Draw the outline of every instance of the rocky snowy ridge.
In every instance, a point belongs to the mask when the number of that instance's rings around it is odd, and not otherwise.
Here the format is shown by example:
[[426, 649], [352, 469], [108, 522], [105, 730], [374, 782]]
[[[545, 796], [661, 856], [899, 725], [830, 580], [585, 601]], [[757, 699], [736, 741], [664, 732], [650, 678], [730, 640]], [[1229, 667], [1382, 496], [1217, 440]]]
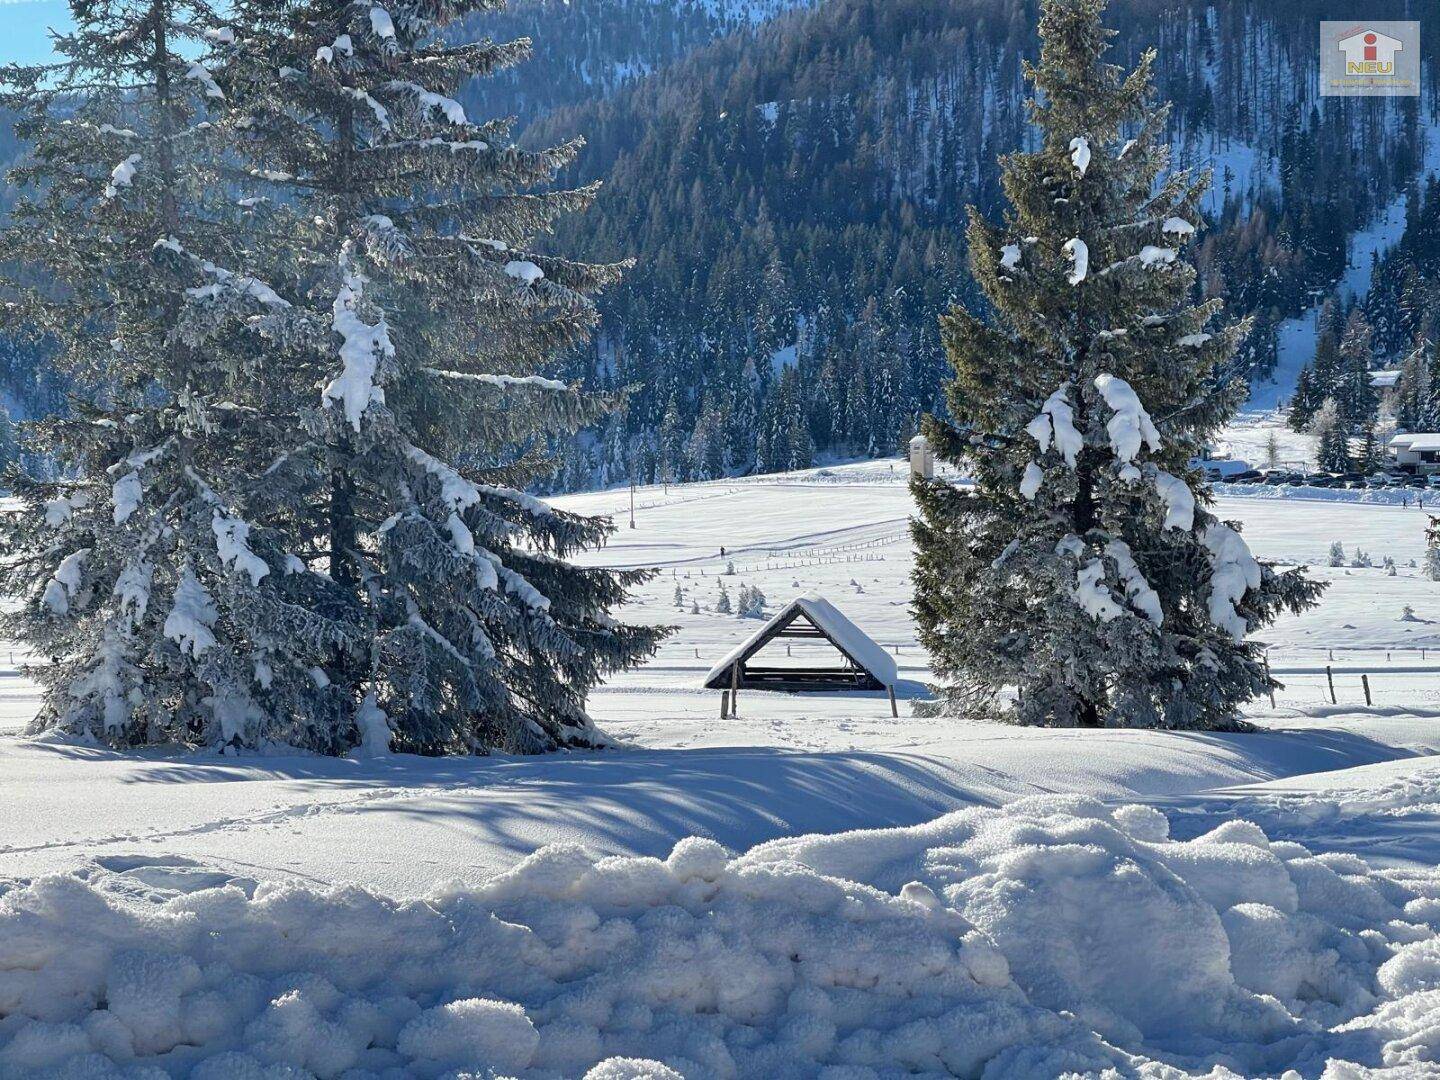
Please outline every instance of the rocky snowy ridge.
[[[1080, 796], [1047, 796], [958, 811], [921, 826], [771, 841], [735, 858], [708, 839], [683, 840], [667, 858], [596, 858], [573, 846], [549, 846], [480, 887], [442, 889], [423, 899], [394, 901], [361, 889], [264, 884], [196, 875], [197, 888], [142, 864], [8, 884], [0, 903], [0, 1075], [127, 1078], [460, 1077], [480, 1076], [621, 1078], [967, 1076], [1292, 1076], [1437, 1075], [1440, 1031], [1440, 872], [1375, 870], [1353, 855], [1313, 852], [1295, 840], [1270, 840], [1255, 822], [1230, 819], [1189, 840], [1170, 839], [1167, 816], [1148, 806], [1111, 807]], [[1440, 796], [1434, 771], [1373, 793], [1273, 801], [1258, 809], [1270, 830], [1294, 836], [1328, 816], [1429, 814]]]

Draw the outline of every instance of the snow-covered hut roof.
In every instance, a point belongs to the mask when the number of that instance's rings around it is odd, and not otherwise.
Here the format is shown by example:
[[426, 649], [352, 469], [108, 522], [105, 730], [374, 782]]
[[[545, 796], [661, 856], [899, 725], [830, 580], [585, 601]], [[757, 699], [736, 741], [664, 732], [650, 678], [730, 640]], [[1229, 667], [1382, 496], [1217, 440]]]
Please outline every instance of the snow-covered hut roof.
[[1405, 448], [1414, 452], [1440, 451], [1440, 434], [1424, 433], [1410, 436]]
[[731, 650], [710, 669], [704, 681], [707, 686], [719, 680], [736, 662], [742, 662], [759, 649], [799, 615], [803, 615], [847, 657], [885, 686], [893, 686], [899, 676], [895, 659], [828, 601], [817, 593], [808, 593], [790, 602], [746, 640]]
[[1390, 388], [1396, 385], [1402, 373], [1399, 369], [1371, 371], [1370, 376], [1371, 386], [1375, 388]]
[[1403, 433], [1394, 435], [1390, 440], [1389, 445], [1397, 448], [1404, 447], [1408, 447], [1415, 439], [1421, 436], [1416, 433]]

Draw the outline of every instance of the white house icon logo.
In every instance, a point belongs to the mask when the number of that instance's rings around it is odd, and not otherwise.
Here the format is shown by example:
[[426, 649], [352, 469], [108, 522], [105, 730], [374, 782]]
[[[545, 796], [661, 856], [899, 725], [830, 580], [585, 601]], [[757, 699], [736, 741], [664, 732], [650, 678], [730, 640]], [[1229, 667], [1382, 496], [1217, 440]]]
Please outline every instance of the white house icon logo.
[[1396, 74], [1395, 54], [1403, 49], [1403, 42], [1380, 32], [1366, 29], [1359, 29], [1338, 40], [1337, 47], [1345, 56], [1345, 74], [1352, 76], [1392, 76]]

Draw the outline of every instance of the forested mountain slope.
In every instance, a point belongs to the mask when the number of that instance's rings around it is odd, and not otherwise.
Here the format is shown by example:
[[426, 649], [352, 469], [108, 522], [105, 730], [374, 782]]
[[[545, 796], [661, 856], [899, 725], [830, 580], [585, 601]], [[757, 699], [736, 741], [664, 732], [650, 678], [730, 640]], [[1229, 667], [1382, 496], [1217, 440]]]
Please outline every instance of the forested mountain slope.
[[[572, 461], [565, 483], [617, 478], [632, 469], [658, 479], [803, 466], [818, 453], [889, 453], [910, 433], [917, 413], [935, 406], [942, 365], [934, 318], [954, 296], [970, 297], [962, 235], [967, 203], [992, 213], [998, 201], [996, 157], [1027, 139], [1020, 60], [1035, 53], [1033, 4], [996, 0], [830, 0], [712, 43], [662, 71], [577, 107], [555, 110], [532, 126], [536, 142], [584, 133], [590, 144], [570, 180], [607, 179], [597, 208], [561, 233], [559, 244], [586, 257], [635, 256], [638, 266], [604, 303], [607, 330], [571, 372], [606, 387], [634, 387], [629, 413]], [[1200, 250], [1203, 289], [1258, 317], [1248, 359], [1263, 371], [1273, 356], [1273, 326], [1340, 276], [1347, 237], [1415, 175], [1434, 110], [1432, 37], [1425, 41], [1426, 100], [1318, 98], [1318, 3], [1129, 2], [1116, 4], [1116, 63], [1131, 62], [1150, 43], [1160, 49], [1160, 93], [1175, 103], [1169, 125], [1178, 163], [1216, 165], [1212, 228]], [[1395, 2], [1383, 17], [1411, 16], [1408, 5]]]
[[473, 39], [477, 33], [501, 40], [529, 37], [536, 47], [531, 61], [472, 84], [466, 103], [482, 115], [515, 115], [522, 125], [554, 109], [595, 99], [635, 80], [662, 69], [717, 38], [752, 28], [792, 8], [807, 6], [814, 0], [514, 0], [504, 10], [474, 17], [452, 31], [454, 38]]

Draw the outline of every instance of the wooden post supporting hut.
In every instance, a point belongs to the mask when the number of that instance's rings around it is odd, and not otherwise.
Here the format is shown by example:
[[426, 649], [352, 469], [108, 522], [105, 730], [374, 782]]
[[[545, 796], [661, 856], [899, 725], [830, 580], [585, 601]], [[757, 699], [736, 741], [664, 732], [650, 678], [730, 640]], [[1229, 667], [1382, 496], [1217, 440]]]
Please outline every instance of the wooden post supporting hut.
[[[826, 600], [817, 594], [808, 594], [789, 603], [745, 641], [720, 660], [705, 677], [705, 687], [722, 691], [722, 716], [729, 710], [738, 716], [738, 696], [741, 689], [807, 693], [868, 691], [888, 693], [893, 715], [899, 716], [894, 692], [898, 671], [895, 659]], [[839, 653], [838, 663], [830, 666], [789, 664], [769, 666], [754, 662], [759, 652], [776, 639], [802, 639], [827, 642]]]

